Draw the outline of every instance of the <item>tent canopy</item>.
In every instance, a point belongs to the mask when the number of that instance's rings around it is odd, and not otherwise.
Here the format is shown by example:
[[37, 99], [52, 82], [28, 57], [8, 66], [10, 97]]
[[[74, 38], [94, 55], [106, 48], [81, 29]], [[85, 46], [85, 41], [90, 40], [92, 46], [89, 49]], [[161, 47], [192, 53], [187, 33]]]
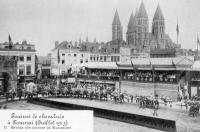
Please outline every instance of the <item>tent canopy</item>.
[[83, 63], [75, 66], [80, 67], [84, 67], [94, 69], [118, 69], [118, 67], [116, 63], [117, 62], [91, 62], [87, 63]]

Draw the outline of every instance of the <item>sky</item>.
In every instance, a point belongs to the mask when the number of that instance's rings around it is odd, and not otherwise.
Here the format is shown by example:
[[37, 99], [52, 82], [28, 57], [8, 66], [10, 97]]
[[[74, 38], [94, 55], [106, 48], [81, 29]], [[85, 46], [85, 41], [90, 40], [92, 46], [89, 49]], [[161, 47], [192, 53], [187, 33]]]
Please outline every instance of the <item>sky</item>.
[[[117, 9], [123, 28], [123, 38], [126, 39], [127, 26], [131, 12], [135, 13], [136, 9], [139, 7], [142, 0], [0, 0], [0, 42], [8, 41], [8, 35], [10, 34], [13, 42], [21, 42], [25, 40], [30, 43], [36, 45], [37, 55], [48, 55], [54, 47], [56, 41], [62, 42], [63, 41], [78, 41], [80, 37], [84, 41], [88, 35], [89, 41], [96, 39], [99, 42], [106, 42], [111, 40], [112, 36], [112, 23], [115, 11]], [[179, 43], [181, 43], [182, 48], [191, 49], [195, 49], [197, 44], [197, 34], [200, 33], [200, 0], [143, 0], [146, 8], [149, 19], [149, 31], [151, 31], [152, 20], [158, 4], [159, 3], [165, 18], [165, 31], [171, 38], [176, 43], [176, 26], [178, 20], [179, 28]]]

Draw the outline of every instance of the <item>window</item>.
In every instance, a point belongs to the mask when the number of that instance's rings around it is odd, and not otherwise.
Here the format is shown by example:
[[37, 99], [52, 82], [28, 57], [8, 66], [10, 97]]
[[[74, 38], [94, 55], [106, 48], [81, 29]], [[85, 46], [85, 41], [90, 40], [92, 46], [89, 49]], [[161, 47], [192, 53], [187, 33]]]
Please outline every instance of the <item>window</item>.
[[63, 76], [65, 73], [65, 71], [63, 69], [61, 73], [62, 73]]
[[91, 62], [93, 57], [91, 56], [90, 56], [90, 57]]
[[31, 50], [31, 47], [27, 47], [27, 50]]
[[27, 56], [27, 61], [31, 61], [31, 56]]
[[63, 56], [65, 56], [64, 52], [62, 55]]
[[106, 62], [106, 56], [104, 56], [104, 62]]
[[19, 59], [20, 61], [24, 61], [24, 56], [20, 56]]
[[116, 56], [116, 62], [118, 62], [119, 56]]
[[68, 54], [68, 56], [71, 56], [71, 54]]
[[111, 56], [111, 62], [113, 62], [113, 56]]
[[104, 60], [103, 59], [103, 56], [100, 56], [100, 61]]
[[65, 60], [62, 60], [62, 64], [65, 64]]
[[21, 65], [19, 67], [19, 75], [24, 75], [24, 67], [25, 66]]
[[80, 63], [83, 63], [83, 60], [81, 58]]
[[81, 58], [82, 57], [85, 55], [81, 54]]
[[114, 60], [116, 63], [116, 56], [114, 56]]
[[31, 75], [31, 66], [29, 65], [27, 66], [26, 67], [26, 71], [27, 75]]
[[88, 59], [86, 59], [85, 61], [87, 64], [88, 60]]
[[78, 54], [74, 54], [74, 57], [78, 56], [76, 55]]

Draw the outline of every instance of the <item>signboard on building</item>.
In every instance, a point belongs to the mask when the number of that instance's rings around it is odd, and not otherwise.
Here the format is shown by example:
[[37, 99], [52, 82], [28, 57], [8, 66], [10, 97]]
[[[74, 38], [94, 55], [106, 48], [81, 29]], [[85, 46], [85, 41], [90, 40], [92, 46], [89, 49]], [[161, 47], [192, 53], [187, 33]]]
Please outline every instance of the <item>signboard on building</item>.
[[68, 78], [67, 81], [69, 83], [75, 83], [76, 80], [74, 76], [73, 78]]
[[197, 87], [191, 87], [191, 96], [196, 95], [197, 95]]

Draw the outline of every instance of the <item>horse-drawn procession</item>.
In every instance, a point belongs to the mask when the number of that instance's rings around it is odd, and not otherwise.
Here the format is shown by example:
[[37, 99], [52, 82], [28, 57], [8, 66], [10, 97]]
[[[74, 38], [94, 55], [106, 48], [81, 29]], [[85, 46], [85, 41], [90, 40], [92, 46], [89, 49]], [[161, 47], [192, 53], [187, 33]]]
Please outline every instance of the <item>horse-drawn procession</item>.
[[106, 101], [111, 100], [115, 101], [115, 103], [122, 103], [126, 101], [128, 102], [132, 100], [133, 102], [133, 96], [124, 92], [122, 93], [119, 89], [115, 89], [115, 87], [108, 87], [104, 84], [90, 84], [82, 83], [74, 84], [70, 84], [64, 85], [66, 84], [60, 84], [59, 87], [54, 83], [52, 84], [39, 84], [38, 87], [38, 94], [40, 94], [43, 96], [50, 96], [65, 97], [80, 98], [94, 100]]
[[[112, 101], [117, 104], [127, 103], [131, 103], [135, 102], [139, 107], [140, 108], [144, 109], [145, 108], [157, 110], [160, 108], [160, 103], [167, 104], [167, 103], [172, 104], [172, 100], [165, 98], [160, 98], [156, 97], [156, 98], [148, 96], [138, 96], [136, 95], [134, 96], [129, 93], [125, 91], [121, 91], [121, 89], [116, 89], [116, 87], [114, 86], [110, 86], [106, 84], [102, 83], [89, 83], [83, 82], [73, 83], [67, 84], [69, 83], [59, 83], [59, 85], [58, 85], [56, 80], [52, 80], [52, 81], [44, 83], [43, 82], [35, 84], [36, 83], [31, 82], [27, 84], [24, 88], [20, 88], [20, 86], [16, 91], [15, 89], [11, 89], [7, 92], [5, 94], [7, 101], [11, 100], [11, 101], [15, 99], [18, 96], [19, 100], [24, 99], [38, 97], [57, 97], [74, 98], [78, 98], [91, 100], [108, 101]], [[189, 107], [188, 111], [190, 116], [195, 117], [199, 115], [200, 104], [194, 101], [190, 102], [188, 101], [184, 104]]]
[[24, 88], [20, 86], [17, 90], [13, 89], [9, 90], [6, 94], [6, 99], [9, 100], [14, 100], [14, 98], [19, 97], [19, 101], [22, 98], [31, 98], [40, 96], [43, 97], [65, 97], [80, 98], [94, 100], [106, 101], [111, 100], [115, 102], [116, 103], [133, 102], [133, 95], [126, 93], [125, 91], [123, 92], [122, 93], [120, 89], [117, 89], [113, 86], [107, 86], [106, 84], [102, 83], [101, 84], [97, 83], [89, 83], [91, 84], [85, 83], [73, 83], [69, 84], [63, 83], [57, 84], [56, 80], [53, 80], [47, 83], [40, 82], [42, 83], [35, 84], [32, 82], [28, 83]]
[[7, 92], [6, 91], [5, 96], [7, 101], [11, 100], [12, 102], [16, 97], [20, 98], [18, 99], [21, 100], [23, 96], [24, 99], [28, 98], [32, 98], [34, 96], [38, 96], [38, 94], [37, 85], [31, 82], [27, 84], [25, 88], [20, 87], [16, 89], [12, 88]]

